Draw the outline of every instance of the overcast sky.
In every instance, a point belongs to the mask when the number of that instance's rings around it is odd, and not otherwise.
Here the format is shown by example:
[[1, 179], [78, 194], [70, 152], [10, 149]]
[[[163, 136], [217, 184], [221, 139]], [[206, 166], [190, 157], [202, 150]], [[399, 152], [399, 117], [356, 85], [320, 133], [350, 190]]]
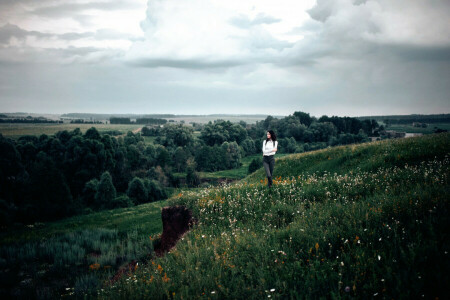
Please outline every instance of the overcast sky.
[[450, 113], [450, 2], [446, 0], [316, 0], [101, 0], [95, 1], [73, 0], [0, 0], [0, 112], [60, 113], [79, 112], [103, 113], [246, 114], [290, 115], [295, 111], [303, 111], [318, 117], [324, 115], [353, 116], [421, 113]]

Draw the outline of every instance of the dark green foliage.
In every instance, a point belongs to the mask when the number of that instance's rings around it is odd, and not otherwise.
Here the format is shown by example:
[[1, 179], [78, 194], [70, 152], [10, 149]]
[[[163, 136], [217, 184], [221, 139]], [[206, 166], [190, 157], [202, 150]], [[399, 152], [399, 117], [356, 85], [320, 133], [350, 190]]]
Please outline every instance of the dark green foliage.
[[260, 158], [256, 159], [256, 158], [252, 160], [248, 168], [248, 174], [250, 174], [254, 172], [260, 168], [262, 167], [262, 159]]
[[166, 124], [167, 122], [167, 120], [163, 119], [153, 118], [140, 118], [136, 119], [136, 124], [159, 124], [157, 125]]
[[139, 178], [135, 177], [129, 184], [129, 186], [127, 192], [128, 197], [132, 199], [133, 200], [135, 204], [141, 204], [147, 202], [148, 197], [147, 193], [148, 193], [143, 181]]
[[169, 164], [171, 158], [169, 153], [167, 149], [163, 146], [158, 146], [156, 149], [156, 164], [162, 167], [167, 166], [165, 165]]
[[226, 162], [225, 169], [232, 169], [237, 168], [241, 166], [241, 152], [239, 147], [237, 143], [236, 142], [232, 142], [228, 143], [229, 142], [224, 142], [221, 146], [221, 147], [225, 152], [225, 160]]
[[176, 147], [180, 146], [183, 147], [189, 145], [193, 140], [193, 129], [182, 124], [166, 124], [160, 131], [160, 135], [156, 141], [160, 144], [166, 147]]
[[91, 127], [93, 128], [88, 129], [85, 134], [85, 138], [88, 139], [100, 140], [101, 137], [99, 133], [95, 127]]
[[109, 201], [107, 209], [124, 208], [134, 206], [134, 202], [126, 195], [122, 195], [118, 197], [117, 197], [110, 202]]
[[94, 207], [95, 205], [95, 197], [97, 193], [99, 184], [99, 180], [95, 179], [86, 182], [82, 195], [83, 203], [83, 204], [88, 207]]
[[196, 187], [201, 183], [200, 178], [198, 174], [195, 170], [196, 168], [196, 164], [194, 160], [193, 159], [189, 159], [187, 162], [186, 175], [186, 183], [188, 187]]
[[110, 123], [113, 124], [131, 124], [131, 122], [130, 118], [123, 118], [115, 117], [111, 117], [110, 119]]
[[206, 124], [201, 132], [200, 140], [201, 138], [208, 146], [220, 145], [224, 142], [236, 142], [239, 144], [246, 139], [247, 135], [247, 131], [241, 125], [232, 123], [229, 121], [217, 120], [213, 123], [209, 122], [207, 125]]
[[173, 155], [173, 159], [172, 160], [174, 165], [177, 172], [181, 172], [185, 171], [186, 167], [186, 162], [189, 156], [186, 150], [181, 147], [177, 147]]
[[256, 145], [254, 140], [251, 138], [247, 138], [241, 143], [240, 147], [241, 146], [244, 152], [245, 156], [254, 155], [252, 154], [259, 153], [259, 145]]
[[300, 123], [306, 125], [304, 126], [309, 127], [313, 120], [310, 116], [310, 115], [311, 114], [299, 111], [298, 112], [294, 112], [294, 116], [299, 119]]
[[144, 136], [158, 136], [162, 133], [159, 132], [161, 131], [160, 127], [150, 127], [144, 126], [141, 131], [141, 134]]
[[146, 179], [145, 181], [144, 179], [144, 184], [147, 191], [148, 201], [148, 202], [152, 202], [167, 198], [167, 193], [166, 191], [157, 180], [150, 180]]
[[107, 171], [102, 174], [95, 196], [95, 206], [98, 208], [105, 208], [110, 206], [110, 202], [112, 202], [116, 197], [116, 190], [113, 184], [111, 174]]
[[37, 221], [38, 220], [56, 219], [66, 216], [70, 211], [72, 203], [72, 196], [63, 174], [54, 161], [50, 156], [41, 151], [37, 154], [36, 159], [29, 170], [29, 179], [28, 184], [29, 190], [25, 192], [25, 196], [19, 206], [20, 210], [19, 212], [24, 219]]
[[208, 146], [206, 145], [201, 147], [196, 151], [195, 156], [195, 160], [197, 164], [197, 170], [204, 171], [213, 171], [222, 170], [227, 168], [226, 155], [226, 150], [221, 147], [217, 145], [213, 146]]

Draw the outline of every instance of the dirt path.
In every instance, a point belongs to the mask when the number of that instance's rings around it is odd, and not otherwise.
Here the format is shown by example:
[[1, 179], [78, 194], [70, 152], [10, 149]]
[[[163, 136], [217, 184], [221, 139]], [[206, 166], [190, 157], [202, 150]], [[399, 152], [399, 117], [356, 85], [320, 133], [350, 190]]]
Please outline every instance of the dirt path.
[[136, 134], [142, 131], [143, 127], [136, 129], [132, 131], [135, 135]]

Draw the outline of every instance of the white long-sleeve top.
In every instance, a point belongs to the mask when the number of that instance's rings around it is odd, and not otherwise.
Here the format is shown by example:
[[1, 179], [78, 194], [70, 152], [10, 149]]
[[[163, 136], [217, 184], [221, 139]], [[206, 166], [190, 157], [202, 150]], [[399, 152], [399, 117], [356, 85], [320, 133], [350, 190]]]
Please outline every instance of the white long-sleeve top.
[[274, 150], [273, 152], [272, 150], [277, 149], [278, 143], [277, 141], [273, 142], [274, 141], [267, 141], [269, 142], [264, 141], [263, 144], [262, 151], [264, 156], [270, 156], [275, 154]]

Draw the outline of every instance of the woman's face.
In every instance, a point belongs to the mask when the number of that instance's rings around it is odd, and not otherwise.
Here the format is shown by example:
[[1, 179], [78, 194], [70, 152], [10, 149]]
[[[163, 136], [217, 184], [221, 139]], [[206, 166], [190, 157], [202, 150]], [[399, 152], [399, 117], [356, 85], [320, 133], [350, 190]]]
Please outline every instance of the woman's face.
[[270, 139], [271, 137], [271, 135], [268, 131], [267, 133], [267, 139]]

